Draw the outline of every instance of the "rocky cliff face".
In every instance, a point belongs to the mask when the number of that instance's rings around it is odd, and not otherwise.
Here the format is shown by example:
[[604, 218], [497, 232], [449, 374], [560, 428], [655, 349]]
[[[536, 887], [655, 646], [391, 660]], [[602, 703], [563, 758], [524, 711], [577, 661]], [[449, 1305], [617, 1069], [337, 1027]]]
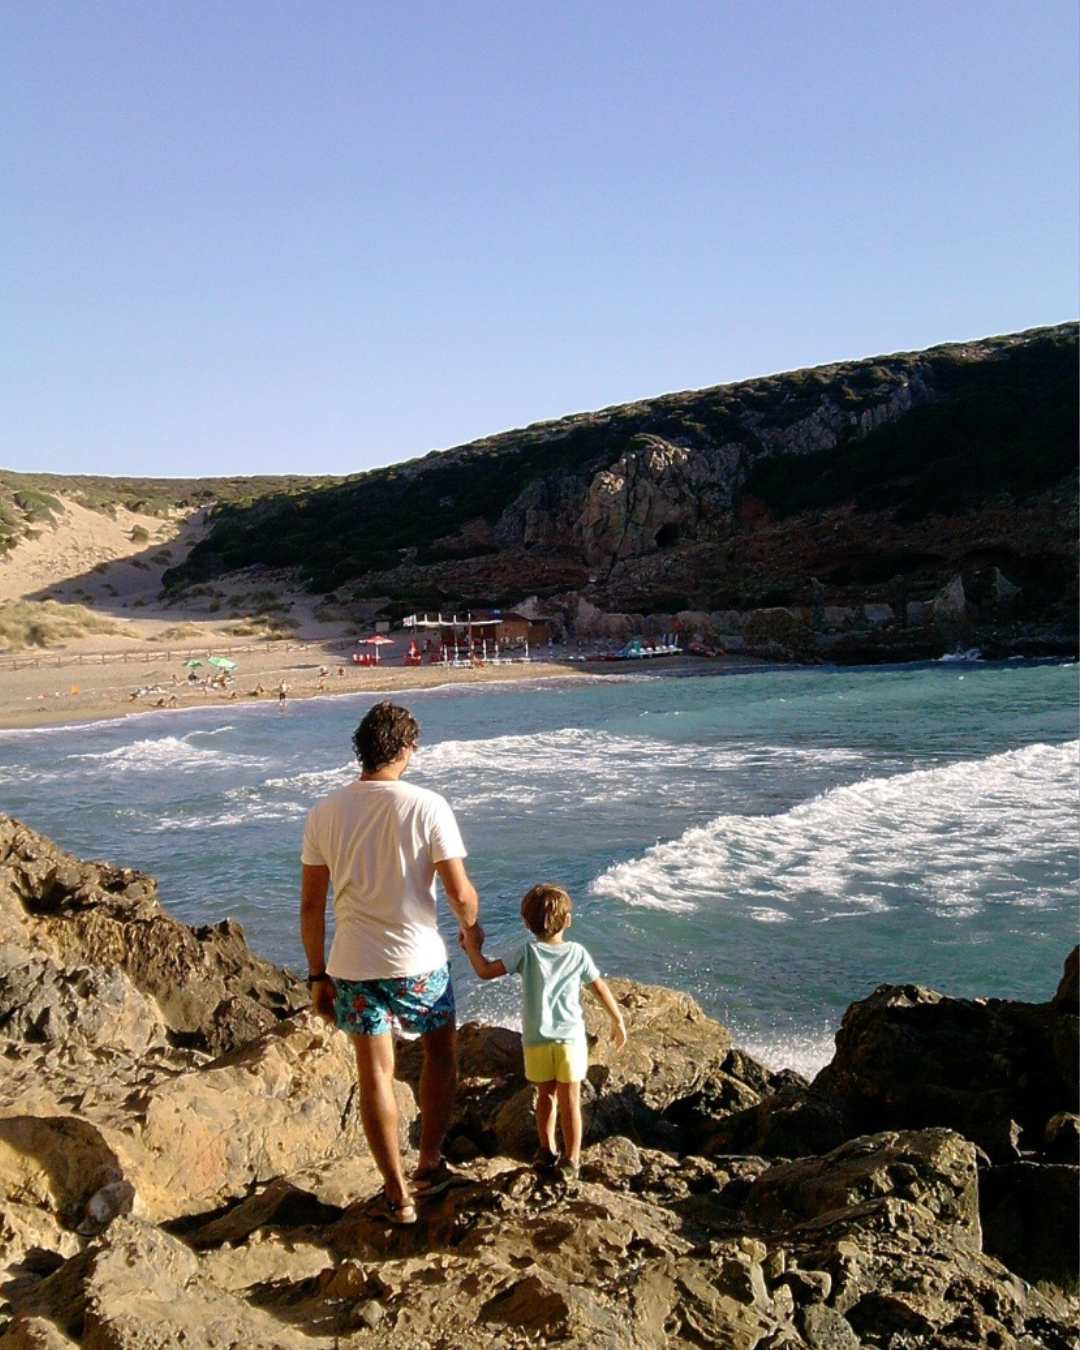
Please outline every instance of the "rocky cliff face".
[[[917, 988], [881, 989], [846, 1014], [834, 1061], [813, 1084], [755, 1063], [683, 993], [613, 981], [631, 1033], [625, 1053], [615, 1056], [590, 1022], [591, 1068], [584, 1090], [588, 1133], [580, 1184], [545, 1179], [519, 1161], [532, 1150], [531, 1091], [523, 1080], [518, 1034], [473, 1024], [461, 1030], [461, 1089], [448, 1141], [461, 1184], [424, 1204], [416, 1227], [394, 1230], [373, 1217], [367, 1202], [379, 1184], [359, 1127], [348, 1041], [300, 1009], [296, 981], [248, 953], [236, 929], [188, 929], [168, 918], [143, 874], [73, 859], [27, 828], [0, 816], [0, 910], [8, 939], [0, 961], [0, 1346], [10, 1350], [157, 1350], [245, 1345], [257, 1350], [534, 1346], [553, 1343], [621, 1350], [725, 1346], [764, 1350], [924, 1350], [982, 1346], [1059, 1350], [1074, 1346], [1078, 1145], [1076, 1102], [1077, 954], [1052, 1000], [1044, 1005], [954, 1000]], [[414, 1130], [417, 1053], [407, 1046], [398, 1058], [404, 1128]]]
[[1023, 591], [1027, 619], [1066, 622], [1074, 586], [1072, 556], [1076, 511], [1076, 326], [1062, 327], [791, 373], [608, 409], [500, 435], [304, 495], [222, 510], [209, 538], [166, 581], [177, 587], [241, 565], [298, 566], [314, 588], [381, 597], [391, 609], [516, 603], [532, 592], [565, 616], [579, 593], [602, 612], [746, 611], [768, 605], [808, 605], [815, 577], [831, 607], [890, 602], [890, 590], [904, 588], [910, 600], [927, 602], [956, 575], [994, 564]]

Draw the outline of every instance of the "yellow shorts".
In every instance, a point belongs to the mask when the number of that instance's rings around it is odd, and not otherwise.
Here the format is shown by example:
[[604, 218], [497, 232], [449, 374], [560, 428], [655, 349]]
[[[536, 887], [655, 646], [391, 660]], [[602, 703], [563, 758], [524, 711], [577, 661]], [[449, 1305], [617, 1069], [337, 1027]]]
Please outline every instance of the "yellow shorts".
[[523, 1047], [526, 1078], [533, 1083], [544, 1083], [554, 1081], [562, 1083], [573, 1083], [582, 1081], [586, 1075], [588, 1064], [588, 1054], [585, 1039], [570, 1041], [551, 1042]]

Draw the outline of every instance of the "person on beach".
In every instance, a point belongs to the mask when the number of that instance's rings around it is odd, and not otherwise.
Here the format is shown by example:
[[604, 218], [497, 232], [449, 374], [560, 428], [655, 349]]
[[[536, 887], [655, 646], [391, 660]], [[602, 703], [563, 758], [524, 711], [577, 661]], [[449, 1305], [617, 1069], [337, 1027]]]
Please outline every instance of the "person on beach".
[[283, 709], [286, 704], [288, 690], [288, 686], [286, 680], [282, 679], [279, 684], [278, 689], [278, 701], [279, 709]]
[[[564, 940], [572, 921], [572, 902], [565, 889], [544, 883], [531, 888], [522, 899], [521, 915], [532, 937], [493, 961], [482, 955], [483, 930], [463, 927], [458, 940], [479, 979], [487, 980], [518, 972], [522, 978], [522, 1015], [525, 1076], [537, 1088], [536, 1115], [539, 1147], [533, 1163], [539, 1170], [559, 1169], [573, 1180], [579, 1172], [582, 1131], [579, 1087], [588, 1067], [586, 1035], [579, 988], [584, 984], [608, 1012], [617, 1049], [625, 1046], [626, 1034], [622, 1013], [587, 950], [579, 943]], [[556, 1121], [561, 1125], [564, 1149], [560, 1156], [556, 1138]]]
[[[435, 792], [401, 781], [419, 740], [419, 726], [407, 709], [384, 701], [369, 710], [354, 734], [353, 745], [362, 768], [359, 779], [318, 802], [308, 814], [303, 836], [300, 925], [314, 1010], [350, 1035], [355, 1049], [363, 1129], [384, 1183], [375, 1212], [396, 1225], [417, 1222], [414, 1199], [438, 1193], [454, 1180], [441, 1153], [453, 1107], [457, 1078], [455, 1003], [445, 945], [436, 926], [436, 874], [462, 930], [482, 942], [477, 894], [465, 870], [466, 849], [450, 805]], [[422, 1037], [423, 1057], [420, 1092], [421, 1131], [418, 1166], [407, 1182], [400, 1157], [397, 1108], [393, 1087], [395, 1058], [391, 1032], [396, 1027]], [[325, 910], [329, 885], [333, 887], [335, 930], [328, 962], [325, 958]]]

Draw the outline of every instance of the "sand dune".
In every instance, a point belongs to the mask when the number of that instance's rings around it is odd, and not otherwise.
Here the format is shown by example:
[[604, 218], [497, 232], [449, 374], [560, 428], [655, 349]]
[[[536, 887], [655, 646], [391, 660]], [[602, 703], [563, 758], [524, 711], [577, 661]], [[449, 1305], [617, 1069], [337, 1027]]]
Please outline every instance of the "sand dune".
[[87, 508], [71, 499], [60, 497], [63, 510], [52, 525], [43, 521], [37, 528], [37, 537], [21, 540], [12, 551], [0, 557], [0, 600], [55, 598], [59, 600], [104, 602], [109, 609], [142, 597], [146, 602], [156, 598], [164, 571], [183, 558], [203, 532], [205, 511], [163, 519], [117, 507], [114, 517]]
[[[258, 570], [217, 579], [214, 587], [197, 587], [165, 604], [160, 593], [164, 572], [182, 562], [207, 529], [207, 508], [162, 519], [117, 507], [113, 518], [60, 495], [62, 510], [52, 525], [42, 522], [35, 538], [24, 539], [0, 559], [0, 603], [52, 601], [87, 607], [113, 624], [116, 631], [88, 633], [85, 638], [66, 638], [61, 645], [67, 651], [107, 651], [160, 641], [223, 649], [237, 643], [250, 644], [259, 633], [230, 631], [252, 614], [256, 625], [270, 613], [290, 636], [317, 641], [337, 640], [351, 630], [348, 623], [315, 616], [320, 599], [303, 590], [296, 575]], [[269, 610], [255, 599], [260, 595], [275, 600]]]

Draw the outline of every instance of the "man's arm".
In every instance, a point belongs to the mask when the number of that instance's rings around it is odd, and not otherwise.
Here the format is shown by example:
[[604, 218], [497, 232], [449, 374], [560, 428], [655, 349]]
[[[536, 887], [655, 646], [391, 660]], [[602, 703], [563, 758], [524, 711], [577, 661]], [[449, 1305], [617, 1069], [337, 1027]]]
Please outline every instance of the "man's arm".
[[490, 960], [484, 957], [482, 951], [483, 931], [477, 926], [468, 930], [462, 929], [459, 933], [459, 942], [475, 973], [482, 981], [505, 976], [508, 972], [503, 960]]
[[[307, 960], [309, 975], [323, 974], [325, 970], [325, 911], [330, 878], [329, 868], [323, 865], [302, 864], [301, 881], [300, 929]], [[334, 986], [330, 977], [310, 985], [313, 1009], [321, 1016], [333, 1021]]]
[[477, 893], [466, 872], [463, 859], [453, 858], [437, 862], [435, 867], [444, 889], [451, 910], [463, 929], [470, 930], [478, 925], [479, 902]]

